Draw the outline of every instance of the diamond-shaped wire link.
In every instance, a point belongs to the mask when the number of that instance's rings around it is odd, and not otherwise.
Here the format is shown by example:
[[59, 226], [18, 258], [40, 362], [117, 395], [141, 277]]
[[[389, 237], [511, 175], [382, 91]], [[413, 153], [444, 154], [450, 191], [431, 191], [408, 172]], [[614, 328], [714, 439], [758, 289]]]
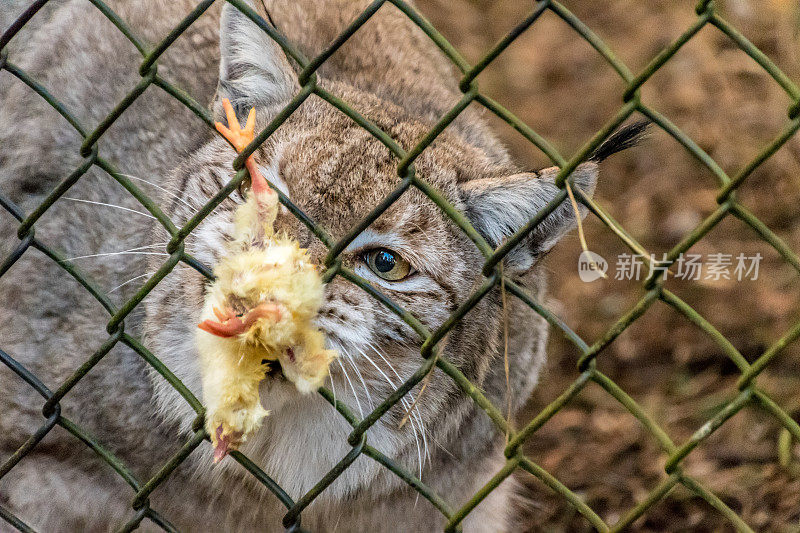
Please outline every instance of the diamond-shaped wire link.
[[[44, 398], [42, 426], [9, 458], [0, 465], [0, 478], [14, 468], [56, 424], [89, 447], [133, 488], [131, 519], [120, 526], [122, 531], [134, 530], [145, 518], [168, 532], [176, 529], [149, 505], [148, 497], [208, 437], [203, 428], [203, 405], [155, 355], [124, 330], [125, 318], [180, 261], [211, 278], [211, 270], [184, 251], [184, 239], [248, 176], [243, 163], [312, 93], [329, 103], [379, 140], [397, 159], [398, 187], [338, 241], [280, 192], [280, 202], [327, 246], [325, 281], [339, 276], [365, 291], [406, 322], [422, 340], [419, 369], [362, 420], [325, 388], [319, 392], [353, 428], [347, 440], [352, 448], [312, 489], [296, 501], [240, 451], [230, 455], [288, 509], [282, 525], [299, 530], [302, 511], [362, 454], [384, 466], [423, 496], [447, 519], [446, 531], [458, 530], [463, 519], [502, 481], [519, 470], [528, 472], [570, 503], [598, 531], [622, 530], [633, 522], [680, 484], [704, 500], [739, 530], [750, 530], [738, 515], [708, 489], [682, 471], [681, 462], [715, 430], [748, 405], [756, 405], [774, 417], [791, 437], [800, 440], [800, 426], [756, 384], [758, 376], [782, 349], [800, 337], [800, 322], [790, 329], [751, 364], [704, 317], [663, 286], [663, 270], [644, 281], [642, 298], [591, 346], [513, 280], [504, 278], [499, 266], [505, 256], [566, 199], [566, 186], [574, 169], [622, 123], [634, 113], [640, 113], [670, 135], [714, 175], [718, 183], [718, 208], [680, 241], [667, 255], [667, 266], [730, 215], [742, 221], [800, 273], [800, 260], [795, 252], [735, 198], [735, 190], [800, 129], [800, 89], [771, 60], [717, 13], [713, 0], [702, 0], [696, 8], [697, 19], [673, 42], [661, 50], [636, 76], [592, 30], [558, 1], [535, 1], [533, 9], [473, 66], [413, 7], [403, 0], [374, 0], [317, 56], [308, 60], [279, 32], [241, 0], [226, 0], [250, 18], [299, 65], [301, 90], [234, 161], [235, 177], [179, 228], [133, 182], [97, 154], [105, 132], [151, 84], [177, 99], [213, 130], [212, 115], [190, 95], [158, 74], [158, 59], [178, 37], [209, 9], [215, 0], [203, 0], [157, 44], [150, 49], [115, 12], [100, 0], [89, 0], [142, 54], [138, 83], [91, 132], [41, 84], [8, 59], [6, 46], [49, 0], [35, 0], [0, 38], [0, 68], [36, 92], [72, 125], [83, 141], [75, 149], [85, 160], [30, 213], [26, 213], [0, 192], [0, 205], [18, 220], [18, 246], [0, 264], [0, 277], [32, 248], [54, 260], [109, 312], [108, 339], [53, 392], [10, 355], [0, 350], [0, 361]], [[732, 178], [678, 126], [641, 100], [639, 89], [704, 27], [713, 26], [768, 73], [791, 99], [786, 127]], [[562, 156], [548, 141], [496, 101], [480, 92], [476, 79], [517, 37], [532, 27], [545, 11], [551, 11], [594, 48], [626, 84], [618, 112], [570, 158]], [[316, 84], [316, 70], [385, 4], [391, 4], [416, 24], [462, 73], [458, 86], [464, 96], [407, 152], [387, 134], [343, 100]], [[458, 115], [473, 101], [516, 129], [560, 168], [556, 183], [563, 190], [519, 231], [493, 250], [457, 208], [415, 171], [414, 161]], [[354, 239], [412, 186], [427, 196], [470, 238], [485, 259], [481, 284], [441, 326], [431, 331], [398, 304], [341, 264], [338, 256]], [[641, 406], [596, 366], [602, 351], [656, 302], [669, 306], [704, 332], [741, 371], [738, 388], [720, 410], [682, 444], [677, 446]], [[601, 388], [642, 424], [664, 452], [667, 477], [613, 525], [606, 524], [579, 496], [521, 452], [523, 443], [592, 382]], [[502, 413], [437, 348], [437, 344], [486, 294], [502, 284], [506, 290], [559, 330], [578, 352], [577, 375], [574, 382], [521, 429], [516, 431]], [[400, 464], [367, 443], [367, 430], [437, 367], [447, 374], [508, 439], [505, 465], [462, 508], [456, 508]], [[36, 221], [93, 167], [100, 168], [125, 188], [169, 232], [168, 258], [129, 300], [117, 309], [91, 277], [35, 237]], [[197, 414], [192, 435], [174, 456], [142, 485], [121, 461], [83, 429], [64, 417], [59, 401], [119, 343], [129, 346], [174, 388]], [[577, 198], [634, 253], [649, 259], [647, 251], [595, 201], [577, 190]], [[30, 531], [28, 526], [1, 504], [0, 517], [17, 530]]]

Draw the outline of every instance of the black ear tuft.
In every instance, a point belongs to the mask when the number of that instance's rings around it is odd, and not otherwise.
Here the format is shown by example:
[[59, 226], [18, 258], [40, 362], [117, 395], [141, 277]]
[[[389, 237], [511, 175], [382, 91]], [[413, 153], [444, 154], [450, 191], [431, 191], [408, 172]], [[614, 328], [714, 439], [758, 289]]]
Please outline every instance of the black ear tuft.
[[615, 132], [590, 154], [588, 160], [594, 162], [599, 163], [614, 154], [621, 151], [638, 145], [646, 136], [651, 123], [648, 121], [640, 121], [624, 126]]
[[[554, 182], [560, 170], [556, 167], [550, 167], [535, 173], [523, 173], [507, 176], [480, 178], [465, 182], [461, 186], [466, 207], [465, 213], [476, 228], [492, 246], [497, 246], [527, 223], [562, 191]], [[513, 273], [525, 272], [565, 234], [576, 225], [575, 211], [569, 201], [564, 200], [508, 255], [506, 265]], [[577, 166], [572, 175], [573, 186], [589, 196], [593, 194], [598, 174], [598, 166], [592, 161]], [[582, 218], [588, 211], [582, 205], [579, 209]]]

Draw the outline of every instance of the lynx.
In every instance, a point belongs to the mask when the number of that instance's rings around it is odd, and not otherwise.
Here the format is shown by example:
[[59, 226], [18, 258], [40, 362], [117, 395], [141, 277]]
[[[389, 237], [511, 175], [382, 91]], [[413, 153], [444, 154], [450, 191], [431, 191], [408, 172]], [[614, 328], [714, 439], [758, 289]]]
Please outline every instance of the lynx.
[[[254, 154], [261, 173], [334, 238], [342, 236], [398, 185], [397, 160], [377, 139], [327, 102], [312, 94]], [[318, 85], [347, 102], [409, 151], [461, 96], [453, 68], [432, 42], [394, 6], [387, 4], [318, 69]], [[440, 325], [480, 285], [483, 258], [474, 245], [424, 194], [412, 187], [344, 250], [340, 261], [432, 329]], [[98, 141], [98, 154], [141, 187], [179, 228], [233, 177], [234, 150], [169, 94], [151, 85]], [[82, 0], [50, 1], [8, 45], [8, 59], [50, 90], [89, 132], [139, 83], [140, 52], [93, 4]], [[62, 416], [83, 427], [127, 466], [144, 483], [187, 441], [196, 415], [182, 397], [134, 351], [119, 342], [61, 401]], [[436, 370], [405, 425], [399, 423], [419, 392], [419, 387], [367, 431], [367, 442], [421, 478], [454, 507], [461, 506], [502, 467], [504, 438], [480, 409], [445, 374]], [[233, 6], [216, 4], [185, 31], [158, 62], [158, 75], [187, 91], [221, 118], [220, 99], [229, 98], [240, 116], [256, 107], [261, 130], [299, 90], [297, 67], [263, 31]], [[35, 225], [36, 238], [59, 250], [92, 277], [119, 307], [164, 263], [169, 235], [112, 176], [94, 165]], [[55, 262], [32, 248], [0, 280], [0, 347], [55, 390], [107, 340], [107, 311]], [[462, 211], [490, 244], [498, 245], [556, 196], [555, 168], [523, 173], [512, 161], [479, 112], [470, 105], [415, 161], [416, 172]], [[115, 529], [134, 516], [131, 489], [119, 475], [83, 443], [58, 426], [0, 481], [0, 503], [33, 527], [45, 531], [98, 531]], [[360, 417], [369, 412], [420, 366], [421, 339], [409, 326], [366, 292], [338, 276], [328, 284], [316, 322], [339, 355], [326, 385]], [[297, 500], [352, 449], [345, 440], [352, 427], [318, 394], [301, 395], [287, 380], [270, 373], [261, 384], [261, 397], [272, 413], [241, 450]], [[502, 306], [499, 290], [491, 290], [439, 344], [440, 351], [494, 402], [518, 410], [535, 387], [545, 358], [546, 322], [527, 307], [509, 298], [508, 383], [504, 372]], [[211, 447], [204, 443], [150, 496], [149, 505], [182, 531], [280, 531], [285, 507], [230, 457], [213, 466]], [[60, 180], [80, 166], [81, 136], [40, 97], [4, 71], [0, 75], [0, 179], [1, 192], [29, 213]], [[445, 518], [393, 473], [362, 455], [302, 513], [302, 527], [312, 531], [439, 530]], [[209, 280], [180, 262], [125, 320], [125, 331], [142, 341], [196, 396], [202, 397], [194, 337]], [[270, 0], [253, 6], [309, 58], [319, 53], [367, 6], [366, 0]], [[43, 423], [41, 395], [0, 364], [0, 460], [5, 461]], [[522, 283], [535, 298], [543, 298], [546, 283], [539, 259], [576, 223], [573, 209], [566, 201], [506, 257], [505, 273]], [[147, 45], [159, 42], [195, 5], [188, 0], [112, 0], [107, 3]], [[235, 191], [188, 236], [185, 251], [212, 268], [233, 236], [232, 213], [244, 198]], [[495, 489], [464, 521], [464, 531], [496, 531], [511, 528], [513, 479]], [[283, 208], [275, 226], [299, 242], [320, 263], [328, 250], [309, 229]], [[3, 258], [17, 246], [17, 221], [3, 209], [0, 219]], [[573, 186], [591, 195], [599, 172], [594, 160], [577, 167]], [[7, 27], [26, 3], [4, 0], [0, 28]], [[602, 147], [596, 160], [625, 146], [626, 139]]]

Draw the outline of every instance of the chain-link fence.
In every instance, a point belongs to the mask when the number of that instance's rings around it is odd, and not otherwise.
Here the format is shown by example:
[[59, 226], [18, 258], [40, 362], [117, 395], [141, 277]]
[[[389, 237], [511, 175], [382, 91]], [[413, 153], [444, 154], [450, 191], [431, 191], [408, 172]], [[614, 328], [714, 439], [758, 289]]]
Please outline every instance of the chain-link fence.
[[[402, 0], [374, 0], [319, 56], [309, 59], [241, 0], [227, 0], [259, 26], [299, 65], [301, 89], [290, 102], [234, 161], [235, 178], [179, 228], [136, 185], [99, 154], [98, 145], [105, 131], [151, 85], [157, 86], [184, 104], [213, 130], [212, 116], [201, 104], [158, 74], [158, 58], [215, 0], [202, 1], [156, 46], [148, 47], [102, 0], [89, 0], [141, 51], [140, 81], [93, 130], [86, 129], [62, 103], [10, 59], [5, 47], [48, 0], [36, 0], [0, 38], [0, 70], [22, 81], [57, 110], [84, 139], [79, 149], [84, 161], [52, 191], [38, 207], [28, 214], [0, 193], [0, 204], [19, 221], [17, 248], [0, 264], [0, 277], [31, 247], [43, 252], [76, 279], [108, 311], [107, 341], [54, 392], [10, 355], [0, 350], [0, 360], [44, 398], [42, 426], [0, 467], [1, 479], [58, 424], [94, 451], [132, 487], [131, 518], [120, 530], [133, 530], [146, 518], [169, 532], [175, 528], [149, 504], [149, 497], [208, 436], [203, 429], [203, 405], [157, 357], [125, 330], [125, 319], [180, 261], [211, 277], [210, 270], [184, 251], [184, 239], [247, 177], [244, 162], [312, 93], [337, 108], [383, 143], [397, 159], [398, 187], [338, 241], [333, 239], [282, 194], [281, 202], [327, 246], [325, 281], [340, 276], [364, 290], [405, 321], [423, 340], [418, 369], [383, 402], [362, 419], [324, 388], [319, 392], [353, 427], [347, 441], [352, 448], [313, 488], [296, 501], [240, 451], [231, 456], [278, 498], [287, 509], [282, 525], [299, 529], [302, 511], [362, 454], [386, 467], [421, 494], [447, 518], [446, 531], [458, 530], [464, 518], [496, 487], [519, 468], [531, 474], [572, 505], [597, 531], [622, 530], [634, 522], [679, 484], [706, 501], [738, 531], [751, 529], [728, 505], [682, 468], [682, 460], [727, 420], [748, 405], [763, 409], [782, 425], [781, 457], [789, 457], [793, 439], [800, 440], [800, 425], [758, 386], [758, 376], [781, 350], [800, 336], [800, 322], [792, 327], [750, 364], [734, 345], [688, 304], [664, 287], [665, 270], [730, 214], [745, 223], [799, 273], [800, 259], [777, 235], [736, 199], [736, 191], [760, 165], [785, 144], [800, 127], [800, 90], [774, 63], [716, 11], [714, 1], [701, 1], [696, 8], [697, 19], [673, 42], [658, 53], [641, 73], [635, 75], [594, 32], [558, 1], [536, 1], [530, 13], [474, 65], [470, 65], [448, 41], [413, 7]], [[642, 114], [676, 140], [716, 177], [718, 183], [717, 208], [673, 247], [643, 283], [641, 299], [595, 342], [588, 344], [518, 284], [502, 275], [501, 260], [563, 202], [568, 200], [567, 185], [575, 168], [622, 123], [636, 113]], [[729, 175], [679, 127], [641, 100], [640, 87], [705, 26], [713, 26], [764, 69], [792, 99], [785, 128], [735, 175]], [[475, 78], [547, 10], [563, 20], [612, 67], [626, 85], [620, 106], [613, 118], [571, 157], [564, 157], [545, 139], [500, 104], [480, 91]], [[316, 84], [316, 70], [385, 4], [392, 4], [425, 33], [462, 73], [459, 87], [463, 96], [410, 151], [404, 151], [392, 138], [343, 101]], [[560, 168], [556, 182], [562, 191], [521, 229], [494, 250], [461, 213], [415, 171], [414, 161], [469, 104], [478, 103], [517, 130]], [[432, 331], [341, 263], [338, 255], [410, 187], [420, 190], [465, 232], [485, 258], [482, 283], [441, 326]], [[675, 443], [633, 398], [596, 367], [597, 356], [658, 300], [675, 310], [704, 332], [742, 373], [731, 399], [685, 442]], [[569, 340], [579, 352], [575, 381], [519, 431], [436, 347], [451, 329], [486, 293], [502, 285], [505, 291], [524, 302]], [[614, 523], [606, 523], [582, 498], [523, 453], [522, 445], [591, 382], [596, 383], [641, 423], [664, 452], [667, 477]], [[505, 465], [463, 506], [455, 509], [446, 494], [437, 494], [414, 474], [367, 443], [367, 430], [426, 377], [435, 367], [449, 376], [508, 438]], [[35, 237], [35, 222], [94, 165], [102, 169], [128, 190], [171, 235], [164, 263], [122, 307], [114, 306], [106, 293], [58, 252]], [[60, 401], [118, 342], [130, 347], [179, 392], [197, 414], [192, 437], [150, 480], [138, 480], [121, 460], [83, 429], [61, 414]], [[577, 199], [650, 268], [651, 255], [594, 200], [575, 189]], [[24, 532], [31, 528], [0, 503], [0, 518]]]

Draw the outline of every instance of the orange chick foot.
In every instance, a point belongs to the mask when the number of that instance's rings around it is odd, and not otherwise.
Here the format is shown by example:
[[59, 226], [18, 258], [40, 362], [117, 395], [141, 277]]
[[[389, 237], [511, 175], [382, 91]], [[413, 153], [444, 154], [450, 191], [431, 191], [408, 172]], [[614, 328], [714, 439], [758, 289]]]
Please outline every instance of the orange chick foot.
[[243, 151], [254, 138], [255, 116], [255, 107], [250, 110], [244, 129], [240, 128], [240, 123], [230, 102], [227, 98], [223, 98], [222, 103], [226, 114], [228, 125], [227, 127], [220, 122], [215, 122], [215, 126], [218, 132], [233, 144], [237, 152]]
[[[255, 107], [250, 110], [244, 129], [240, 128], [240, 123], [230, 102], [227, 98], [223, 98], [222, 103], [226, 114], [228, 125], [227, 127], [220, 122], [215, 122], [216, 130], [230, 141], [238, 152], [242, 152], [254, 139], [255, 116]], [[260, 205], [269, 205], [277, 201], [276, 193], [270, 188], [266, 180], [260, 173], [252, 154], [246, 160], [245, 165], [250, 175], [252, 190]]]
[[232, 310], [221, 311], [215, 307], [213, 311], [219, 321], [215, 321], [207, 319], [197, 325], [202, 330], [220, 337], [227, 338], [246, 333], [258, 319], [267, 318], [275, 322], [279, 322], [282, 316], [281, 306], [273, 303], [265, 303], [257, 306], [242, 316], [236, 316]]

